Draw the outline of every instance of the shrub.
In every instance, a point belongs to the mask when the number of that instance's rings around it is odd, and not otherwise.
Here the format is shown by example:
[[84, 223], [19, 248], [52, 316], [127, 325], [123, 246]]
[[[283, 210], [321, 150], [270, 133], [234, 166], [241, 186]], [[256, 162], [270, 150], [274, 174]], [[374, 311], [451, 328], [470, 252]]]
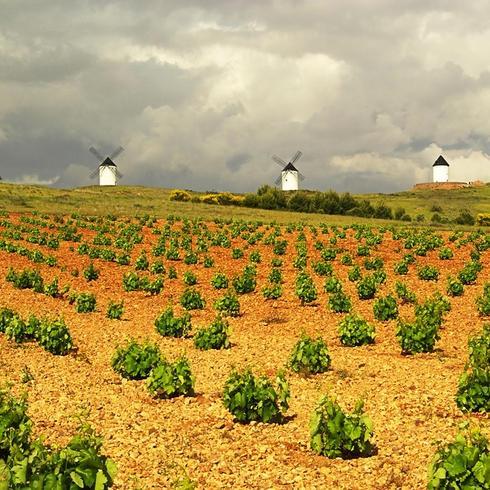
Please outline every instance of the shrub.
[[6, 328], [9, 324], [12, 319], [16, 316], [16, 313], [12, 310], [8, 308], [2, 307], [4, 308], [0, 308], [0, 333], [4, 333]]
[[205, 256], [203, 260], [203, 264], [204, 268], [212, 268], [214, 265], [214, 260], [213, 258], [209, 256]]
[[256, 287], [256, 282], [255, 273], [251, 270], [245, 269], [241, 276], [238, 276], [233, 279], [232, 283], [235, 290], [238, 294], [244, 294], [249, 293], [254, 291]]
[[464, 287], [462, 283], [457, 279], [452, 277], [449, 277], [447, 283], [447, 288], [446, 290], [448, 295], [453, 296], [460, 296], [462, 295], [464, 291]]
[[95, 311], [96, 307], [96, 296], [92, 293], [78, 293], [75, 298], [75, 309], [77, 313], [87, 313]]
[[333, 312], [338, 313], [347, 313], [351, 310], [352, 304], [348, 296], [342, 291], [337, 291], [330, 296], [328, 302], [329, 307]]
[[163, 289], [164, 285], [164, 281], [162, 277], [158, 277], [151, 281], [146, 277], [143, 277], [140, 282], [140, 289], [147, 293], [151, 295], [156, 295], [160, 293]]
[[255, 250], [250, 253], [249, 260], [254, 263], [260, 263], [261, 261], [261, 256], [259, 251], [257, 250]]
[[202, 309], [205, 307], [205, 301], [202, 297], [199, 291], [190, 288], [186, 288], [182, 295], [181, 294], [180, 302], [183, 308], [187, 310]]
[[327, 277], [324, 284], [324, 291], [328, 293], [333, 293], [342, 292], [342, 284], [339, 278], [335, 276], [330, 276], [332, 277]]
[[194, 345], [199, 349], [205, 350], [212, 349], [228, 349], [231, 345], [229, 339], [229, 325], [227, 321], [218, 316], [209, 327], [198, 330], [194, 337]]
[[124, 312], [124, 302], [122, 301], [118, 303], [116, 302], [110, 301], [107, 310], [106, 317], [110, 319], [115, 319], [119, 320], [121, 319]]
[[[5, 330], [5, 334], [8, 339], [16, 342], [17, 343], [21, 343], [34, 338], [34, 330], [36, 326], [33, 328], [29, 328], [29, 325], [25, 322], [16, 314], [13, 318], [11, 318]], [[37, 326], [39, 326], [39, 322], [33, 317], [37, 322]]]
[[448, 247], [443, 247], [439, 252], [439, 259], [443, 260], [447, 260], [452, 259], [454, 254], [453, 254], [452, 250]]
[[273, 257], [271, 260], [271, 266], [276, 268], [277, 267], [281, 267], [283, 264], [283, 260], [278, 257]]
[[415, 309], [416, 318], [425, 325], [433, 325], [437, 327], [440, 327], [442, 323], [444, 313], [450, 311], [451, 307], [449, 300], [437, 292], [430, 298], [422, 304], [416, 306]]
[[396, 300], [392, 295], [388, 295], [385, 297], [380, 298], [373, 304], [373, 309], [374, 315], [377, 320], [383, 321], [387, 321], [398, 317], [398, 308]]
[[270, 273], [268, 277], [268, 278], [271, 283], [280, 284], [281, 284], [283, 280], [282, 278], [282, 274], [281, 270], [277, 268], [273, 268]]
[[456, 217], [454, 221], [458, 224], [463, 225], [468, 225], [473, 226], [475, 223], [475, 217], [467, 210], [461, 210], [459, 215]]
[[327, 346], [323, 340], [319, 337], [315, 340], [303, 334], [295, 345], [290, 355], [288, 365], [294, 372], [306, 374], [307, 375], [321, 373], [327, 371], [330, 365], [331, 361]]
[[[0, 389], [0, 463], [5, 460], [10, 456], [11, 449], [17, 448], [24, 449], [28, 446], [31, 429], [31, 423], [27, 415], [27, 402], [25, 396], [18, 399], [12, 396], [10, 392], [4, 389]], [[5, 489], [10, 488], [5, 485]], [[0, 477], [3, 476], [0, 472]]]
[[332, 274], [333, 273], [333, 269], [332, 265], [328, 262], [321, 261], [317, 261], [312, 264], [312, 268], [315, 273], [320, 276], [328, 276]]
[[482, 295], [476, 298], [476, 303], [477, 309], [481, 317], [482, 316], [490, 316], [490, 283], [486, 283], [484, 286], [484, 290]]
[[348, 277], [349, 281], [354, 282], [355, 282], [361, 279], [362, 276], [360, 267], [357, 265], [355, 266], [353, 266], [348, 272]]
[[182, 357], [173, 364], [162, 358], [152, 369], [147, 381], [147, 388], [153, 397], [166, 399], [178, 396], [188, 396], [194, 394], [194, 387], [195, 379], [191, 372], [190, 366], [187, 358]]
[[214, 308], [220, 313], [226, 316], [236, 317], [240, 315], [240, 305], [239, 300], [235, 293], [231, 290], [228, 290], [226, 294], [220, 298], [217, 299], [214, 304]]
[[165, 256], [167, 260], [176, 261], [180, 260], [179, 250], [176, 246], [172, 245], [171, 245], [169, 249], [166, 252]]
[[328, 261], [334, 261], [337, 255], [337, 250], [334, 248], [324, 248], [320, 254], [323, 260]]
[[191, 271], [187, 271], [183, 273], [183, 281], [187, 286], [191, 286], [197, 284], [197, 278], [195, 274]]
[[403, 260], [394, 265], [394, 270], [395, 274], [400, 275], [405, 275], [407, 274], [409, 269], [408, 264], [406, 261]]
[[287, 247], [287, 243], [288, 244], [286, 240], [276, 240], [273, 247], [273, 253], [276, 255], [284, 255], [286, 251]]
[[370, 440], [373, 434], [372, 429], [372, 423], [368, 416], [363, 413], [363, 401], [358, 401], [352, 414], [346, 414], [337, 403], [327, 396], [323, 396], [313, 413], [310, 424], [310, 444], [313, 451], [329, 458], [352, 458], [371, 455], [374, 447]]
[[381, 269], [379, 270], [375, 270], [373, 273], [373, 278], [377, 285], [383, 284], [386, 280], [387, 276], [385, 271]]
[[233, 248], [232, 251], [232, 258], [234, 259], [238, 259], [243, 258], [244, 254], [243, 250], [240, 248]]
[[119, 265], [129, 265], [130, 263], [130, 257], [129, 255], [125, 253], [121, 253], [116, 257], [115, 262]]
[[12, 283], [15, 288], [20, 289], [32, 289], [38, 293], [44, 293], [44, 282], [42, 277], [39, 271], [29, 269], [25, 269], [18, 273], [11, 268], [9, 268], [6, 278], [7, 281]]
[[414, 292], [409, 290], [406, 284], [403, 283], [399, 281], [398, 280], [395, 284], [395, 291], [398, 297], [402, 302], [403, 303], [415, 303], [416, 301], [416, 296]]
[[267, 286], [263, 287], [262, 291], [264, 298], [273, 300], [277, 299], [281, 297], [283, 293], [283, 289], [281, 285], [279, 284], [274, 284], [272, 283]]
[[375, 295], [377, 288], [377, 283], [374, 276], [364, 276], [357, 284], [357, 291], [359, 299], [363, 300], [372, 299]]
[[296, 283], [295, 292], [297, 296], [300, 300], [302, 305], [306, 304], [311, 303], [317, 299], [317, 291], [313, 280], [309, 274], [305, 272], [300, 272], [296, 279]]
[[361, 316], [354, 314], [345, 316], [340, 322], [338, 330], [341, 343], [346, 346], [352, 347], [375, 343], [375, 328], [371, 325], [363, 318]]
[[470, 337], [468, 341], [469, 355], [469, 366], [476, 368], [490, 368], [490, 324], [485, 324], [481, 333]]
[[140, 254], [137, 258], [135, 262], [135, 270], [140, 271], [145, 271], [149, 269], [149, 261], [146, 254], [145, 250], [142, 250]]
[[340, 261], [342, 265], [351, 266], [353, 265], [353, 260], [351, 255], [347, 253], [341, 257]]
[[462, 411], [490, 413], [490, 368], [482, 368], [478, 367], [464, 372], [460, 378], [456, 395], [456, 402], [458, 406]]
[[485, 324], [481, 334], [470, 337], [468, 342], [469, 354], [469, 358], [465, 370], [460, 379], [458, 389], [456, 396], [456, 402], [460, 410], [476, 412], [490, 412], [490, 324]]
[[488, 489], [489, 476], [490, 448], [489, 442], [486, 437], [475, 431], [466, 437], [459, 432], [454, 441], [446, 445], [440, 445], [429, 467], [428, 476], [428, 484], [427, 488], [430, 490], [445, 489], [462, 489], [483, 490]]
[[59, 319], [57, 320], [46, 320], [41, 323], [39, 332], [37, 339], [40, 345], [49, 352], [56, 355], [66, 355], [73, 347], [73, 343], [71, 335], [63, 319]]
[[357, 250], [357, 255], [360, 256], [369, 256], [371, 252], [369, 246], [365, 245], [358, 245]]
[[211, 285], [216, 289], [224, 289], [228, 288], [228, 281], [227, 276], [223, 273], [219, 272], [215, 274], [211, 280]]
[[158, 365], [161, 360], [160, 350], [157, 345], [146, 342], [141, 345], [134, 340], [129, 340], [124, 347], [117, 347], [116, 351], [112, 358], [111, 364], [115, 372], [128, 379], [143, 379], [148, 377], [152, 369]]
[[54, 278], [52, 282], [48, 284], [45, 285], [44, 290], [44, 294], [51, 297], [55, 298], [60, 296], [60, 293], [58, 283], [58, 278]]
[[141, 282], [140, 278], [137, 273], [133, 272], [129, 272], [125, 274], [124, 273], [122, 283], [123, 281], [123, 289], [127, 292], [140, 290], [140, 283]]
[[464, 265], [462, 270], [458, 273], [458, 277], [463, 285], [473, 284], [476, 280], [481, 267], [480, 263], [472, 261]]
[[198, 255], [195, 253], [191, 251], [190, 250], [184, 257], [184, 263], [187, 265], [194, 265], [198, 263]]
[[100, 274], [98, 270], [97, 270], [94, 265], [92, 261], [86, 269], [84, 269], [83, 274], [85, 278], [88, 282], [97, 280], [98, 279]]
[[418, 274], [419, 279], [427, 281], [437, 281], [439, 277], [439, 272], [437, 268], [433, 266], [427, 265], [419, 269], [417, 274]]
[[384, 265], [384, 261], [379, 257], [376, 257], [372, 259], [365, 259], [364, 262], [364, 266], [366, 270], [378, 270], [382, 269]]
[[169, 199], [173, 201], [176, 201], [187, 202], [191, 200], [191, 196], [189, 192], [183, 190], [175, 189], [171, 191]]
[[232, 371], [224, 386], [223, 401], [224, 405], [239, 422], [247, 423], [253, 421], [260, 421], [265, 423], [276, 422], [281, 422], [283, 419], [283, 412], [287, 410], [288, 406], [289, 392], [289, 386], [282, 372], [279, 372], [276, 378], [276, 382], [277, 388], [275, 388], [270, 380], [265, 376], [255, 377], [251, 371], [248, 369], [241, 373], [235, 370]]
[[180, 317], [175, 317], [172, 307], [169, 307], [156, 318], [154, 323], [157, 331], [163, 336], [178, 337], [185, 337], [191, 329], [191, 317], [189, 313], [185, 313]]
[[411, 323], [400, 321], [399, 320], [396, 332], [396, 336], [400, 343], [402, 349], [402, 353], [407, 354], [411, 354], [425, 352], [432, 352], [434, 348], [436, 341], [440, 338], [438, 333], [439, 325], [433, 322], [431, 323], [426, 323], [419, 318], [416, 318], [414, 322]]

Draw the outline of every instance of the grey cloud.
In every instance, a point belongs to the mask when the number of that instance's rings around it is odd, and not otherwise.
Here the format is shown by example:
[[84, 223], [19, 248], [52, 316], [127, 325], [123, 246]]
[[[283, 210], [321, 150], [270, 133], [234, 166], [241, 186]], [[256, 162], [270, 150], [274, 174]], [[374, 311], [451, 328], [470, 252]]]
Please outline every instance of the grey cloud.
[[275, 180], [279, 168], [269, 159], [274, 152], [286, 158], [300, 148], [305, 153], [298, 166], [306, 176], [305, 187], [360, 191], [392, 191], [409, 187], [418, 180], [429, 178], [431, 159], [446, 150], [460, 167], [474, 159], [483, 180], [490, 180], [490, 166], [484, 167], [490, 148], [488, 111], [490, 103], [490, 63], [482, 47], [490, 42], [486, 0], [475, 0], [467, 4], [454, 0], [369, 1], [351, 0], [320, 2], [312, 0], [283, 0], [272, 2], [241, 0], [178, 1], [92, 0], [81, 2], [23, 0], [3, 3], [0, 21], [0, 176], [13, 180], [29, 176], [48, 183], [59, 176], [56, 186], [86, 185], [96, 163], [86, 149], [93, 144], [108, 153], [119, 143], [127, 149], [118, 161], [126, 184], [160, 185], [166, 187], [246, 191]]

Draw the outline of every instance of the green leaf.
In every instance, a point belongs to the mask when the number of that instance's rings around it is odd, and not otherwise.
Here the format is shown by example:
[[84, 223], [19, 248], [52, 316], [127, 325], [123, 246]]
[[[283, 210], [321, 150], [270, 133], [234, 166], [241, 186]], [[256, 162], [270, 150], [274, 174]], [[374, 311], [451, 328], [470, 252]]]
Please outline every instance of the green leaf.
[[73, 471], [69, 473], [72, 480], [78, 487], [83, 488], [85, 487], [82, 477], [74, 471]]
[[108, 480], [103, 471], [99, 469], [96, 476], [95, 486], [94, 490], [105, 490], [106, 486], [106, 483], [108, 483]]

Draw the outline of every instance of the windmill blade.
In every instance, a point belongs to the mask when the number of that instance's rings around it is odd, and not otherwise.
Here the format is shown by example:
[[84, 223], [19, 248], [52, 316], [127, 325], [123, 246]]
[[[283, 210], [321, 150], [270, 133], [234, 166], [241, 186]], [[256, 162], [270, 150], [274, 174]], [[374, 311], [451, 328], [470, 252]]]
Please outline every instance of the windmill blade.
[[110, 156], [109, 158], [112, 160], [113, 160], [118, 156], [124, 151], [124, 148], [121, 146], [119, 146]]
[[282, 175], [281, 175], [275, 180], [275, 184], [276, 186], [279, 185], [282, 181]]
[[89, 176], [90, 179], [94, 179], [99, 173], [99, 169], [97, 168], [96, 170], [92, 172]]
[[287, 164], [285, 161], [276, 155], [273, 155], [272, 158], [277, 164], [284, 168]]
[[116, 169], [115, 174], [118, 179], [121, 179], [123, 176], [123, 174]]
[[104, 158], [92, 145], [89, 149], [89, 150], [101, 163], [104, 159]]
[[293, 164], [302, 156], [302, 152], [298, 150], [294, 156], [291, 161], [291, 164]]
[[305, 176], [299, 172], [298, 171], [298, 176], [300, 181], [301, 181], [305, 180]]

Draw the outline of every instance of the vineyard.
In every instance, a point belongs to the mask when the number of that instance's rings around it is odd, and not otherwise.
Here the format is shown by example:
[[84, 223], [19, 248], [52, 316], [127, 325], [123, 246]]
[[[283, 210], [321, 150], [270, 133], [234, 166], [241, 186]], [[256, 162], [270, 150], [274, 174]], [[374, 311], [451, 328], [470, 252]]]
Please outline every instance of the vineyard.
[[388, 225], [286, 224], [218, 219], [210, 221], [171, 215], [162, 220], [147, 215], [136, 218], [1, 212], [0, 226], [0, 489], [47, 488], [145, 489], [156, 488], [407, 488], [490, 488], [490, 326], [490, 236], [484, 231], [449, 231]]

